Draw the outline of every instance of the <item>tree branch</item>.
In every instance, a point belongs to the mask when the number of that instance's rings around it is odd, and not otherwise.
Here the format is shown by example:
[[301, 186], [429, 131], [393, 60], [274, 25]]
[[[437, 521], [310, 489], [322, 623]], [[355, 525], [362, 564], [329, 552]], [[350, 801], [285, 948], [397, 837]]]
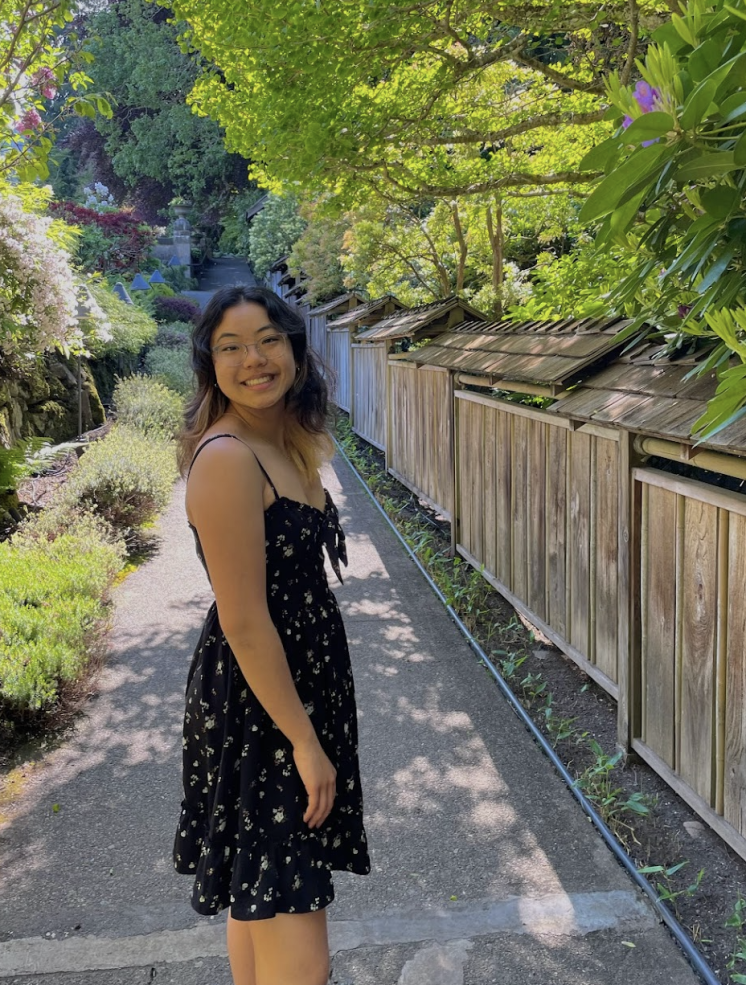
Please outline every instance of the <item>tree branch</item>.
[[586, 113], [566, 113], [558, 112], [544, 114], [500, 130], [486, 133], [479, 133], [475, 131], [468, 131], [455, 135], [418, 140], [418, 145], [430, 147], [469, 144], [482, 144], [497, 143], [510, 137], [522, 134], [541, 127], [571, 125], [587, 125], [601, 121], [606, 111], [604, 108]]
[[629, 0], [630, 22], [630, 39], [626, 62], [620, 74], [620, 80], [623, 85], [628, 85], [630, 80], [635, 61], [637, 51], [639, 32], [639, 9], [636, 0]]
[[600, 94], [604, 92], [604, 86], [598, 82], [581, 82], [568, 77], [544, 64], [538, 60], [521, 51], [513, 55], [513, 60], [523, 66], [535, 71], [554, 83], [558, 88], [594, 94]]

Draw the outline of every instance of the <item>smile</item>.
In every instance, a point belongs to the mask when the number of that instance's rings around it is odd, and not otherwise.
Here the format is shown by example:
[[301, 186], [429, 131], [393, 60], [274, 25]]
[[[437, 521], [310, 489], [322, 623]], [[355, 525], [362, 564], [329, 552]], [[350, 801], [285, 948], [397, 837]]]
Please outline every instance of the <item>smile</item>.
[[241, 384], [246, 387], [250, 387], [259, 386], [271, 382], [275, 378], [272, 376], [263, 376], [249, 380], [245, 381]]

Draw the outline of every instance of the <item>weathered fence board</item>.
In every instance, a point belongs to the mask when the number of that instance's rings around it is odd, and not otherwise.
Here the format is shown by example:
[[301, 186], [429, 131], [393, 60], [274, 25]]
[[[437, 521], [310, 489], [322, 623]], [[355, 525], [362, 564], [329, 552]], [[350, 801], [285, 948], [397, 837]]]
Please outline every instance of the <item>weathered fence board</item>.
[[392, 422], [387, 458], [390, 471], [446, 518], [451, 519], [454, 498], [453, 431], [453, 402], [451, 374], [441, 368], [421, 367], [405, 360], [389, 359], [388, 368], [389, 403]]
[[352, 374], [353, 385], [352, 422], [353, 430], [372, 444], [382, 450], [386, 451], [387, 419], [387, 403], [386, 374], [387, 352], [385, 343], [378, 344], [353, 344], [351, 348], [353, 365]]
[[746, 582], [746, 497], [702, 483], [649, 469], [634, 469], [633, 480], [642, 493], [640, 552], [640, 647], [631, 647], [631, 659], [641, 660], [640, 675], [630, 668], [631, 680], [639, 679], [642, 690], [641, 722], [632, 746], [746, 858], [746, 608], [743, 604], [743, 587]]
[[675, 711], [675, 611], [677, 555], [677, 514], [675, 494], [653, 486], [644, 486], [642, 508], [641, 592], [642, 602], [642, 735], [645, 742], [667, 765], [674, 767], [675, 751], [674, 727]]
[[351, 409], [351, 376], [350, 337], [348, 332], [342, 331], [329, 331], [327, 335], [326, 343], [327, 347], [327, 361], [333, 373], [334, 385], [332, 398], [338, 407], [349, 413]]
[[746, 584], [746, 518], [732, 514], [729, 519], [728, 558], [725, 612], [727, 620], [727, 642], [726, 665], [724, 678], [726, 697], [724, 713], [724, 794], [723, 813], [725, 818], [737, 831], [746, 836], [746, 610], [743, 588]]

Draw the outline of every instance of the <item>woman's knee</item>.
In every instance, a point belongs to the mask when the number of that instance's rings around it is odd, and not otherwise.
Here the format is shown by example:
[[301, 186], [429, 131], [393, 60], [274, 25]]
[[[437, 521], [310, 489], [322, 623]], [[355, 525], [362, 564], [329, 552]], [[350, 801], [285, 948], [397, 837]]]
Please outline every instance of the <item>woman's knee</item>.
[[327, 985], [330, 967], [326, 921], [323, 910], [312, 914], [294, 915], [280, 915], [268, 921], [258, 921], [252, 925], [256, 965], [257, 985]]

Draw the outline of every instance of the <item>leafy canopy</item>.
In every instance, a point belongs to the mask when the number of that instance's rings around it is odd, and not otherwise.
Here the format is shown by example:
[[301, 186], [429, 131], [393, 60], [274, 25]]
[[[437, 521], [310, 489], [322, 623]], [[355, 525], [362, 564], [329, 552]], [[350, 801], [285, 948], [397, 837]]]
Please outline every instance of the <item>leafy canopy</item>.
[[[615, 307], [638, 312], [637, 327], [646, 321], [666, 334], [672, 350], [684, 346], [713, 350], [702, 364], [703, 371], [718, 367], [724, 372], [717, 396], [697, 426], [712, 434], [746, 412], [746, 214], [743, 203], [746, 190], [746, 96], [743, 85], [746, 68], [746, 0], [692, 0], [659, 29], [640, 69], [646, 87], [644, 99], [612, 75], [608, 91], [622, 127], [592, 151], [580, 165], [589, 170], [604, 169], [605, 175], [582, 208], [580, 219], [600, 225], [596, 243], [601, 250], [617, 249], [624, 252], [629, 273], [611, 293]], [[733, 354], [742, 365], [728, 366]]]
[[404, 199], [478, 194], [526, 186], [566, 186], [594, 177], [576, 170], [580, 157], [609, 127], [601, 123], [605, 75], [616, 65], [628, 79], [642, 31], [661, 21], [662, 0], [599, 5], [586, 0], [530, 5], [502, 0], [442, 0], [405, 4], [392, 0], [348, 0], [344, 4], [295, 0], [278, 6], [265, 0], [246, 6], [238, 19], [232, 0], [173, 0], [174, 14], [189, 24], [188, 40], [207, 61], [189, 99], [197, 111], [217, 119], [226, 129], [227, 145], [254, 160], [253, 177], [275, 190], [293, 181], [309, 192], [332, 190], [349, 205], [367, 201], [372, 194]]

